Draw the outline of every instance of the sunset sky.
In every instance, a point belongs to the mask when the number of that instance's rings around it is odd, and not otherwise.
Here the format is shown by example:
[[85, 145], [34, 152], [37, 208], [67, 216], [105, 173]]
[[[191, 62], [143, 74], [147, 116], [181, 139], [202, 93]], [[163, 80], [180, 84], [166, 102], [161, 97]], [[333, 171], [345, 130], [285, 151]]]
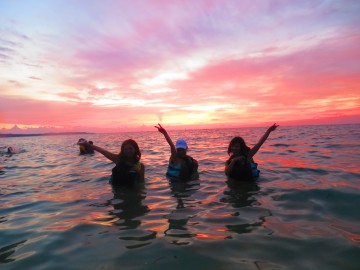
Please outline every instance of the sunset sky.
[[15, 126], [31, 131], [56, 129], [60, 131], [87, 131], [102, 132], [153, 128], [154, 124], [161, 123], [170, 127], [214, 127], [267, 125], [272, 123], [293, 124], [360, 123], [360, 0], [306, 0], [302, 1], [230, 0], [172, 0], [48, 0], [0, 0], [0, 128], [3, 132]]

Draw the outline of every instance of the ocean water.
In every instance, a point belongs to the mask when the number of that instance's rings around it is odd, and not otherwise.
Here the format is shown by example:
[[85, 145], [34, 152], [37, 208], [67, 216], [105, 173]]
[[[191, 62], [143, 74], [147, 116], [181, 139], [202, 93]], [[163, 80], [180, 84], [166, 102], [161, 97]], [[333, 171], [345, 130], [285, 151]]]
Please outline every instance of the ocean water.
[[[255, 157], [261, 171], [260, 179], [255, 183], [241, 183], [228, 181], [223, 172], [228, 142], [235, 136], [242, 136], [250, 146], [254, 145], [263, 134], [267, 128], [257, 128], [168, 131], [173, 140], [184, 138], [189, 142], [189, 154], [199, 161], [200, 179], [186, 184], [170, 184], [165, 175], [170, 148], [161, 134], [156, 131], [152, 132], [109, 134], [89, 134], [86, 138], [111, 151], [118, 152], [122, 141], [131, 137], [139, 143], [146, 168], [144, 187], [113, 189], [108, 183], [113, 164], [100, 154], [79, 156], [76, 143], [81, 135], [68, 135], [33, 137], [0, 138], [0, 166], [3, 170], [0, 174], [0, 269], [252, 269], [256, 270], [287, 269], [360, 269], [360, 143], [360, 125], [330, 125], [326, 126], [314, 126], [280, 127], [272, 133]], [[10, 155], [5, 153], [8, 146], [18, 147], [21, 153]]]

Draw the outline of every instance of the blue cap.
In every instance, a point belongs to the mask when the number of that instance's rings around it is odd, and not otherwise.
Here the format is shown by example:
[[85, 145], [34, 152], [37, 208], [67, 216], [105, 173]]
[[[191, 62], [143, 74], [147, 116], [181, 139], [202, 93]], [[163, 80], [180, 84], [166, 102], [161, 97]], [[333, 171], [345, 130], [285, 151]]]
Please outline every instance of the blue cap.
[[180, 139], [176, 141], [176, 149], [182, 148], [183, 149], [187, 149], [188, 146], [187, 145], [186, 141], [182, 139]]

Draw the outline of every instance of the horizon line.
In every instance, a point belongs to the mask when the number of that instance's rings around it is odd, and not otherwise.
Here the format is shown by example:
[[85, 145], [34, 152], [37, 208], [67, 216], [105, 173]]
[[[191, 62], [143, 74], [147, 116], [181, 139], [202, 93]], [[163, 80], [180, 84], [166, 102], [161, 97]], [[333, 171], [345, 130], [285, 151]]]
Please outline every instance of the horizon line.
[[[10, 137], [41, 136], [61, 135], [80, 134], [114, 134], [121, 133], [144, 132], [156, 132], [156, 130], [123, 130], [125, 131], [102, 132], [77, 131], [52, 132], [36, 133], [0, 133], [0, 138], [6, 137]], [[214, 129], [212, 130], [219, 129], [228, 129], [251, 128], [262, 128], [266, 125], [262, 125], [260, 126], [248, 126], [226, 127], [216, 127], [184, 128], [172, 128], [169, 126], [168, 130], [178, 131], [179, 130], [199, 130]], [[292, 127], [296, 126], [300, 127], [311, 126], [326, 126], [349, 125], [360, 125], [360, 122], [356, 123], [345, 123], [323, 124], [301, 124], [297, 125], [295, 124], [291, 124], [279, 125], [282, 127]], [[175, 126], [178, 127], [180, 126]]]

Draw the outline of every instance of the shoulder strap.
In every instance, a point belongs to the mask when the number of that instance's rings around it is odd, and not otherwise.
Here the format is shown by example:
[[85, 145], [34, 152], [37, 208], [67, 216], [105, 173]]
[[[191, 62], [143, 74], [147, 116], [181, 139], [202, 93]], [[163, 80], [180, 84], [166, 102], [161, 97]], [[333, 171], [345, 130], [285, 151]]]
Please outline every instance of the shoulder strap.
[[183, 158], [186, 164], [189, 169], [190, 173], [191, 172], [193, 171], [195, 166], [195, 162], [193, 158], [190, 156], [187, 155]]

